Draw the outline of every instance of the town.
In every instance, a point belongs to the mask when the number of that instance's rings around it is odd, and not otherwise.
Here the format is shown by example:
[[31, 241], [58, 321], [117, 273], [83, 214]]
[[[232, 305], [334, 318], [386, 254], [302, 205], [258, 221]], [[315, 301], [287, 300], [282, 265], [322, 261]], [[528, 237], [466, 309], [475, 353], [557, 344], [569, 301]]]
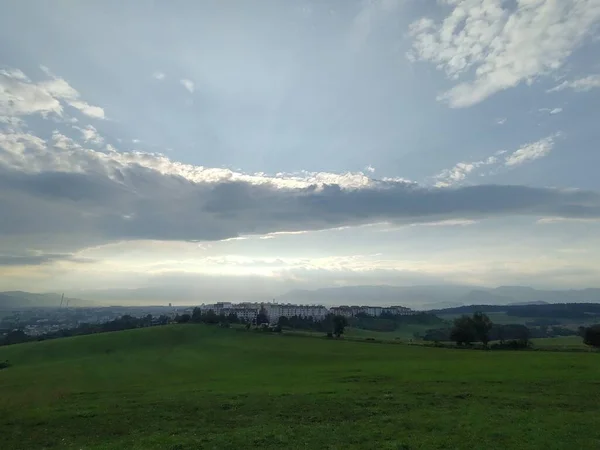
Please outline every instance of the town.
[[[99, 307], [56, 307], [22, 308], [4, 312], [0, 318], [0, 335], [15, 329], [21, 329], [29, 336], [37, 336], [65, 329], [75, 328], [83, 324], [101, 324], [127, 315], [138, 318], [152, 315], [152, 322], [163, 323], [165, 319], [172, 322], [178, 315], [192, 314], [195, 306], [175, 306], [170, 304], [166, 306], [139, 306], [131, 307], [121, 306]], [[242, 303], [219, 302], [212, 304], [202, 304], [197, 307], [204, 312], [212, 311], [218, 315], [235, 315], [241, 322], [254, 323], [262, 309], [270, 322], [275, 325], [281, 317], [292, 318], [290, 317], [310, 318], [315, 321], [320, 321], [330, 314], [343, 316], [349, 318], [363, 315], [374, 317], [389, 315], [395, 316], [416, 314], [418, 312], [402, 306], [334, 306], [329, 308], [322, 305], [308, 305], [272, 303]]]

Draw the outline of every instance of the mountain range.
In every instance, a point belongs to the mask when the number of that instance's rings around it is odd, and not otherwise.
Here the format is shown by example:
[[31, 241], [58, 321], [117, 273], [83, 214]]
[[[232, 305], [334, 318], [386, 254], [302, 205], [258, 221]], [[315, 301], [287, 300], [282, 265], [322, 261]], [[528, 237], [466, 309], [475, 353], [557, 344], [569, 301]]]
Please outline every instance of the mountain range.
[[[338, 305], [378, 305], [383, 306], [400, 305], [419, 310], [435, 310], [466, 305], [522, 305], [556, 303], [600, 303], [600, 288], [592, 288], [573, 290], [538, 290], [530, 287], [514, 286], [505, 286], [490, 288], [458, 285], [422, 286], [398, 286], [376, 285], [374, 286], [351, 286], [327, 288], [311, 290], [293, 290], [277, 297], [273, 300], [283, 303]], [[263, 296], [249, 297], [241, 293], [235, 298], [221, 298], [217, 291], [203, 292], [202, 290], [191, 292], [184, 288], [178, 289], [143, 288], [141, 289], [119, 289], [76, 293], [77, 298], [65, 297], [64, 302], [77, 307], [111, 305], [189, 304], [212, 303], [217, 301], [250, 302], [269, 301], [273, 299]], [[61, 302], [61, 294], [53, 293], [33, 293], [18, 291], [0, 292], [0, 309], [23, 307], [58, 307]]]
[[493, 288], [448, 285], [450, 286], [416, 286], [408, 287], [386, 286], [356, 286], [329, 288], [313, 290], [297, 290], [291, 291], [279, 297], [277, 301], [288, 303], [319, 303], [329, 305], [354, 305], [358, 304], [401, 305], [420, 310], [427, 310], [448, 308], [465, 305], [510, 305], [523, 304], [570, 303], [600, 303], [600, 289], [592, 288], [577, 290], [539, 290], [528, 287], [514, 286], [504, 286]]

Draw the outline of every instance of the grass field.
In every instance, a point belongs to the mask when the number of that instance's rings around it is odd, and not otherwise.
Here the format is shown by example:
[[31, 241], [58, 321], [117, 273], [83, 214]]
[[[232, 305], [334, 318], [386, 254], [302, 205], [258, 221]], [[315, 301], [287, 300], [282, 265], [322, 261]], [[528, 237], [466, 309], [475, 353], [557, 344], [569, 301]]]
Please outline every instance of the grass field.
[[526, 449], [600, 448], [600, 429], [597, 425], [597, 410], [600, 399], [600, 353], [516, 352], [488, 352], [360, 342], [265, 334], [197, 325], [180, 325], [55, 340], [0, 348], [0, 361], [8, 359], [13, 366], [0, 371], [0, 448], [12, 449], [152, 449], [241, 448]]
[[532, 344], [534, 348], [548, 349], [565, 350], [590, 350], [590, 347], [586, 346], [583, 342], [582, 337], [578, 336], [562, 336], [564, 337], [544, 338], [536, 338], [532, 339]]
[[[533, 321], [548, 318], [540, 317], [522, 317], [509, 315], [504, 312], [486, 312], [486, 313], [493, 323], [502, 325], [511, 324], [525, 324]], [[576, 327], [580, 325], [591, 325], [597, 323], [598, 319], [596, 317], [592, 317], [588, 320], [561, 318], [551, 318], [563, 326], [571, 326]], [[458, 317], [462, 316], [464, 314], [438, 314], [437, 316], [445, 320], [451, 321]]]
[[[411, 341], [415, 332], [419, 332], [423, 333], [432, 328], [431, 325], [408, 324], [399, 326], [396, 330], [388, 332], [374, 331], [357, 328], [349, 327], [346, 328], [344, 335], [347, 339], [351, 340], [355, 339], [362, 340], [370, 338], [383, 341]], [[316, 337], [323, 337], [325, 333], [321, 332], [300, 330], [293, 330], [292, 334], [305, 335]]]

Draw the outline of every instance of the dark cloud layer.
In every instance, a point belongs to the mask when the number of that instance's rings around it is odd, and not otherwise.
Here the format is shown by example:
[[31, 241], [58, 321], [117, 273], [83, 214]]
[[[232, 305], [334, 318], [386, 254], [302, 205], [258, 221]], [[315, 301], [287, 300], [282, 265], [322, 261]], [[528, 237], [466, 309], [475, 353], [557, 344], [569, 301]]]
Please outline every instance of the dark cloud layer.
[[368, 186], [349, 189], [335, 184], [294, 188], [281, 187], [269, 182], [258, 184], [244, 181], [224, 182], [194, 182], [177, 175], [169, 175], [135, 164], [119, 167], [119, 177], [109, 176], [105, 171], [73, 172], [51, 171], [32, 173], [0, 167], [0, 231], [5, 239], [19, 239], [23, 247], [29, 248], [49, 239], [64, 242], [71, 240], [76, 248], [94, 243], [128, 239], [186, 240], [218, 240], [245, 234], [258, 234], [281, 231], [313, 230], [386, 221], [403, 223], [451, 219], [519, 215], [567, 217], [600, 217], [600, 195], [594, 192], [515, 186], [483, 185], [458, 188], [427, 188], [404, 182], [375, 182]]

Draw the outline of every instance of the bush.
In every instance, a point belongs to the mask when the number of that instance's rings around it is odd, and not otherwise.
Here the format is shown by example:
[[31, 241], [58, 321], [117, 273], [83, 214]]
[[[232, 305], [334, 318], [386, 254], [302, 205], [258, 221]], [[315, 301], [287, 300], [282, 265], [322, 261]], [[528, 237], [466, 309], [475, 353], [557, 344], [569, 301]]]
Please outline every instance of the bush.
[[0, 362], [0, 370], [5, 369], [10, 367], [11, 365], [7, 359], [6, 361]]
[[331, 332], [327, 332], [326, 335], [327, 338], [332, 339], [333, 337], [333, 333]]
[[531, 342], [527, 339], [516, 339], [498, 343], [496, 343], [491, 346], [491, 349], [496, 350], [518, 350], [530, 348]]

